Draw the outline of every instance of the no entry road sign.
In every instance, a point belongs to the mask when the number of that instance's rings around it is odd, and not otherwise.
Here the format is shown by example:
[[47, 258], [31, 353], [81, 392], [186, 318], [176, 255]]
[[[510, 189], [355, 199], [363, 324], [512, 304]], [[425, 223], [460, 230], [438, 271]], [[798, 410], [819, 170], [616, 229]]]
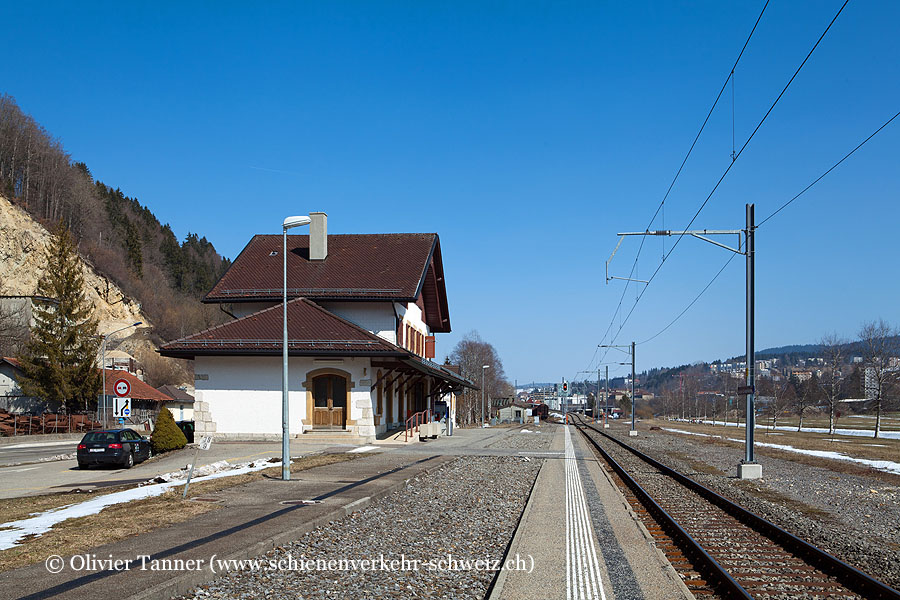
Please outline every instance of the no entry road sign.
[[129, 381], [125, 379], [120, 379], [115, 382], [114, 387], [114, 393], [119, 397], [126, 397], [130, 396], [131, 389]]

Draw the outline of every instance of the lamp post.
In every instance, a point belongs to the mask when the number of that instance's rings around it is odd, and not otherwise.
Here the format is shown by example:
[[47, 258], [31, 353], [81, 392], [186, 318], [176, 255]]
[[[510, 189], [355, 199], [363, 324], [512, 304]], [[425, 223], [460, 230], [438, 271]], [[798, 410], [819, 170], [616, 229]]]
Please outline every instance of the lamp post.
[[282, 392], [282, 480], [286, 481], [290, 480], [289, 420], [288, 353], [287, 301], [287, 245], [286, 240], [287, 230], [296, 227], [310, 224], [311, 220], [309, 216], [292, 216], [284, 219], [283, 224], [283, 367]]
[[485, 421], [485, 371], [490, 368], [490, 365], [482, 365], [482, 398], [481, 415], [482, 427], [484, 427]]
[[103, 386], [103, 397], [104, 419], [106, 415], [106, 395], [105, 362], [105, 356], [107, 344], [107, 339], [114, 334], [129, 328], [138, 326], [142, 324], [142, 322], [137, 322], [120, 328], [103, 336], [102, 342], [101, 357], [102, 382]]

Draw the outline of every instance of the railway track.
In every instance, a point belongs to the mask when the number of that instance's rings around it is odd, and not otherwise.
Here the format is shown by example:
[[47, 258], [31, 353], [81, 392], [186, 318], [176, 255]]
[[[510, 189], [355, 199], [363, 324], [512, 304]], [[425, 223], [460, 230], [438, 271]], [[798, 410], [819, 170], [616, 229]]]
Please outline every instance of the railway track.
[[611, 467], [618, 483], [632, 507], [693, 594], [701, 598], [788, 599], [847, 599], [900, 600], [900, 593], [842, 561], [802, 540], [676, 471], [585, 422], [576, 419], [576, 427]]

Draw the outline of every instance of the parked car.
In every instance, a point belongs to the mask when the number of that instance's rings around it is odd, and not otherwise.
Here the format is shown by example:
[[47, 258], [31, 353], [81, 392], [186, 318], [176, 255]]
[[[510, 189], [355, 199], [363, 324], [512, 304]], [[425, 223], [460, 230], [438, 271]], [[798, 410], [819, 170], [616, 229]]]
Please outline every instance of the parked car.
[[129, 468], [133, 466], [136, 462], [140, 462], [150, 457], [150, 441], [131, 429], [118, 429], [88, 432], [77, 446], [77, 459], [79, 468], [86, 469], [91, 465], [106, 464], [114, 464]]
[[176, 424], [185, 436], [188, 443], [194, 443], [194, 436], [195, 426], [194, 421], [190, 420], [191, 421], [176, 421]]

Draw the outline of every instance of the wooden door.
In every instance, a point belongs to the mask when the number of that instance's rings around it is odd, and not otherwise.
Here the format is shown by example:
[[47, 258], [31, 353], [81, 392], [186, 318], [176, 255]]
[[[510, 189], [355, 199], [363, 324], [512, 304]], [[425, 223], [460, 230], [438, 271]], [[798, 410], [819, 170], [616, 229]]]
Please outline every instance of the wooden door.
[[313, 397], [314, 401], [313, 416], [313, 427], [323, 429], [343, 429], [346, 425], [347, 401], [347, 393], [346, 378], [334, 375], [324, 375], [315, 378], [313, 382]]
[[346, 424], [347, 402], [347, 394], [346, 381], [343, 377], [331, 376], [332, 392], [330, 401], [332, 418], [331, 425], [332, 429], [344, 429]]

